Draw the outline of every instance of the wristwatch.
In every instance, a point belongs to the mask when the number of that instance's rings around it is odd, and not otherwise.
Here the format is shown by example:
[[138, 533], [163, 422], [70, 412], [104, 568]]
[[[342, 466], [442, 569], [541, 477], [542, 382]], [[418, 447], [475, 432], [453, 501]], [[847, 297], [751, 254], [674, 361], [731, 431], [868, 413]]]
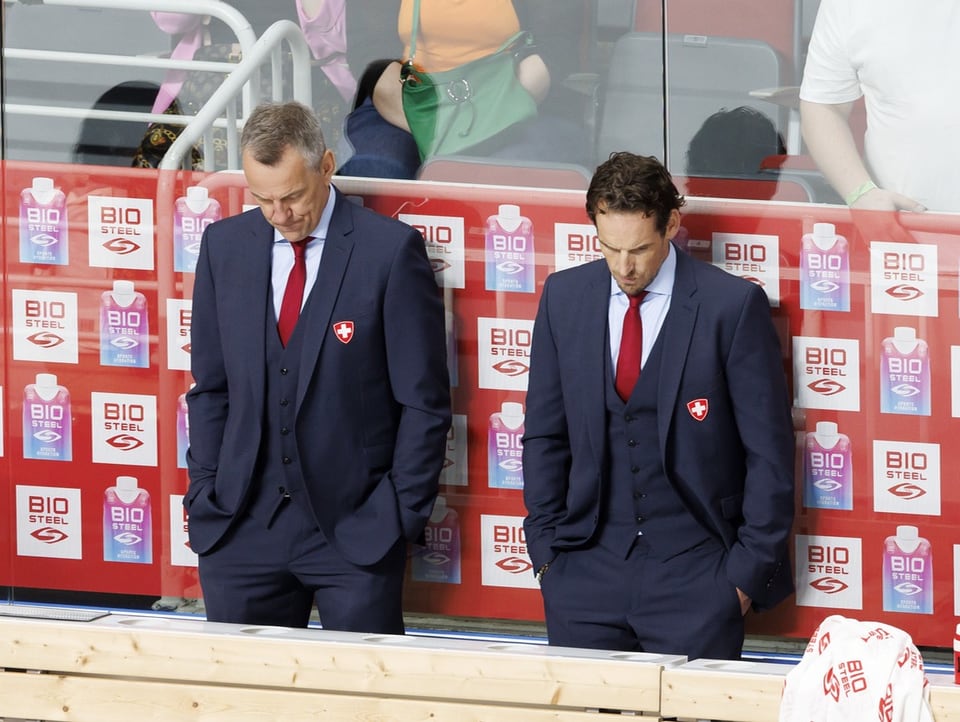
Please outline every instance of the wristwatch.
[[544, 575], [548, 570], [552, 562], [547, 562], [540, 567], [536, 572], [535, 577], [538, 584], [540, 584]]

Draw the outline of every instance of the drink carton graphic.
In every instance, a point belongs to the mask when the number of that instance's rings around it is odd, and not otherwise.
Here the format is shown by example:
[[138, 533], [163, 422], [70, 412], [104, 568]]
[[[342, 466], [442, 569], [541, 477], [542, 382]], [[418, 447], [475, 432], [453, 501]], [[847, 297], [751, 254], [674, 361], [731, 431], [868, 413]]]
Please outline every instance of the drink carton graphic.
[[69, 391], [58, 383], [57, 375], [42, 373], [36, 375], [35, 383], [29, 384], [24, 388], [23, 411], [23, 454], [25, 459], [37, 459], [61, 461], [72, 461], [72, 438], [71, 401]]
[[911, 327], [895, 327], [893, 336], [883, 339], [881, 347], [881, 412], [929, 416], [931, 412], [931, 378], [930, 359], [927, 342], [922, 339], [917, 338], [915, 329]]
[[27, 263], [65, 265], [69, 264], [68, 223], [65, 194], [60, 190], [55, 188], [53, 179], [46, 177], [36, 177], [29, 188], [23, 189], [20, 195], [19, 224], [20, 242], [20, 262]]
[[186, 195], [175, 200], [174, 217], [174, 270], [178, 272], [195, 272], [203, 232], [207, 226], [221, 218], [221, 207], [217, 200], [209, 197], [207, 189], [202, 186], [191, 186], [186, 189]]
[[411, 577], [416, 581], [459, 584], [461, 579], [460, 523], [457, 512], [447, 505], [446, 498], [441, 494], [436, 500], [430, 519], [425, 529], [426, 547], [414, 556], [411, 561]]
[[806, 433], [803, 458], [804, 476], [804, 506], [808, 508], [817, 508], [851, 510], [853, 506], [852, 488], [853, 484], [851, 446], [848, 436], [838, 432], [836, 422], [818, 422], [815, 431]]
[[842, 236], [836, 234], [834, 225], [830, 223], [814, 223], [812, 233], [804, 234], [801, 241], [800, 262], [800, 306], [804, 309], [843, 311], [850, 311], [850, 270], [848, 241]]
[[130, 476], [117, 476], [115, 485], [107, 488], [104, 495], [103, 514], [104, 561], [148, 564], [152, 562], [152, 523], [151, 500], [147, 491], [138, 487], [138, 478]]
[[524, 422], [525, 418], [523, 405], [516, 402], [503, 402], [500, 411], [491, 414], [488, 427], [488, 479], [489, 487], [494, 488], [523, 489], [522, 445], [521, 441], [524, 431]]
[[[186, 400], [186, 392], [179, 395], [177, 402], [176, 427], [177, 435], [177, 468], [187, 468], [186, 457], [187, 451], [189, 447], [189, 421], [188, 408]], [[196, 384], [191, 384], [191, 389], [192, 387]]]
[[897, 527], [896, 535], [887, 537], [884, 543], [883, 564], [883, 611], [928, 614], [933, 614], [933, 560], [930, 542], [919, 535], [918, 528], [914, 526], [903, 525]]
[[133, 283], [129, 281], [119, 280], [114, 282], [112, 291], [104, 292], [101, 297], [100, 312], [100, 334], [101, 365], [145, 368], [149, 367], [149, 328], [146, 297], [141, 293], [136, 291]]
[[485, 228], [485, 289], [495, 291], [507, 291], [531, 293], [535, 292], [535, 261], [533, 228], [530, 219], [521, 215], [519, 206], [510, 204], [501, 204], [498, 213], [487, 218]]

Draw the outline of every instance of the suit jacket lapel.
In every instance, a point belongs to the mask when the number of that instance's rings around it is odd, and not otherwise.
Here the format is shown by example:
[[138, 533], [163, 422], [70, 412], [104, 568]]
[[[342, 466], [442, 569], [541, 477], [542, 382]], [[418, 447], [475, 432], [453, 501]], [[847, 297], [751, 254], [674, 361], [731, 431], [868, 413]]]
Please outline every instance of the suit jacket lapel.
[[661, 454], [665, 453], [667, 435], [676, 407], [680, 382], [692, 340], [700, 304], [697, 295], [697, 288], [692, 260], [683, 252], [676, 249], [677, 263], [670, 308], [662, 330], [662, 362], [658, 398], [658, 420]]
[[298, 380], [296, 406], [299, 410], [317, 363], [330, 324], [343, 319], [331, 319], [332, 311], [339, 293], [354, 244], [352, 236], [354, 225], [351, 203], [341, 193], [337, 192], [316, 281], [310, 292], [311, 298], [310, 324], [314, 332], [305, 335], [300, 362], [300, 376]]

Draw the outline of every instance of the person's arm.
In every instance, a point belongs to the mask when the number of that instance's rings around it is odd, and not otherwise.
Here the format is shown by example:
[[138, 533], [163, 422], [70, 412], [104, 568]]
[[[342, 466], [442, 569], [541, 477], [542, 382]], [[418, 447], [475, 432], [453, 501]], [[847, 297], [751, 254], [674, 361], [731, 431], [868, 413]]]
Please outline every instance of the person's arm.
[[534, 99], [538, 105], [545, 99], [550, 89], [551, 80], [548, 68], [539, 54], [531, 54], [521, 60], [516, 69], [517, 77], [520, 83]]
[[877, 187], [870, 175], [859, 153], [849, 123], [853, 103], [827, 104], [801, 100], [800, 108], [802, 136], [811, 156], [827, 180], [839, 194], [853, 208], [864, 210], [898, 210], [921, 211], [925, 208], [911, 198], [887, 189]]
[[560, 374], [559, 353], [551, 325], [549, 310], [551, 282], [549, 277], [543, 290], [533, 332], [529, 378], [526, 399], [525, 430], [522, 443], [522, 457], [524, 472], [523, 498], [527, 514], [524, 523], [524, 527], [527, 549], [536, 573], [554, 558], [553, 544], [557, 523], [565, 514], [571, 454]]
[[373, 104], [380, 115], [388, 122], [408, 132], [410, 131], [403, 108], [402, 97], [401, 68], [401, 62], [393, 62], [386, 67], [375, 85], [373, 93]]
[[326, 75], [345, 100], [351, 101], [357, 92], [357, 83], [348, 65], [346, 53], [347, 47], [345, 0], [295, 0], [299, 23], [305, 39], [314, 59], [320, 62], [320, 71]]
[[769, 302], [761, 289], [755, 286], [748, 289], [730, 346], [724, 370], [734, 411], [736, 425], [745, 453], [745, 473], [742, 504], [742, 523], [727, 558], [726, 575], [737, 588], [742, 607], [752, 601], [761, 609], [778, 602], [783, 588], [779, 583], [792, 577], [788, 551], [794, 515], [795, 469], [795, 444], [790, 401], [779, 340], [770, 316]]
[[187, 393], [190, 435], [187, 463], [190, 481], [188, 496], [191, 500], [203, 489], [213, 486], [216, 477], [229, 404], [225, 360], [222, 352], [215, 286], [209, 256], [210, 244], [207, 239], [210, 231], [204, 231], [195, 276], [191, 307], [198, 312], [191, 315], [191, 371], [195, 383]]
[[409, 227], [406, 236], [398, 239], [397, 248], [383, 297], [384, 326], [386, 337], [387, 370], [395, 401], [402, 407], [390, 475], [397, 496], [401, 524], [405, 538], [413, 542], [421, 534], [428, 520], [439, 489], [439, 477], [445, 456], [447, 436], [451, 420], [449, 381], [446, 357], [445, 321], [443, 307], [433, 271], [428, 260], [422, 236]]

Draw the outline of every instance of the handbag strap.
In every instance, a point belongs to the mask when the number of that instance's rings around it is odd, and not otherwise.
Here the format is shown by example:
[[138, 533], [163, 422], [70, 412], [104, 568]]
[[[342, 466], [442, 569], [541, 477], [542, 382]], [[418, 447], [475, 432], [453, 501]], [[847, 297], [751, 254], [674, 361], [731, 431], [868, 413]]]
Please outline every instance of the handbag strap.
[[416, 42], [419, 30], [420, 10], [420, 0], [414, 0], [414, 4], [411, 36], [409, 57], [407, 63], [407, 64], [412, 66], [416, 51]]

